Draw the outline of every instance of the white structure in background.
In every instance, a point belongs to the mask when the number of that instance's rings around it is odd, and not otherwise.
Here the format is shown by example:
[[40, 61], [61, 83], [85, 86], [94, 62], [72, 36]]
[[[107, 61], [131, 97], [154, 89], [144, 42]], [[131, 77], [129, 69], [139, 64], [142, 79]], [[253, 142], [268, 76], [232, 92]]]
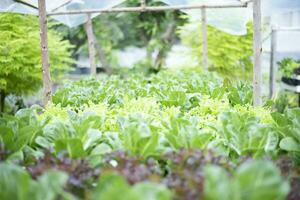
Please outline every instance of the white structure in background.
[[[275, 14], [270, 17], [266, 18], [267, 24], [272, 24], [272, 32], [270, 36], [266, 41], [264, 45], [264, 51], [265, 53], [263, 57], [264, 59], [263, 65], [266, 73], [270, 74], [269, 81], [269, 98], [275, 97], [278, 92], [278, 88], [283, 85], [281, 85], [279, 80], [278, 67], [277, 63], [285, 58], [291, 58], [300, 59], [300, 8], [296, 6], [295, 9], [285, 10], [283, 9], [282, 11]], [[264, 89], [268, 89], [265, 86]]]
[[131, 68], [136, 64], [146, 58], [146, 49], [144, 48], [140, 48], [132, 46], [131, 47], [127, 47], [126, 49], [117, 52], [117, 57], [120, 67], [129, 68]]
[[[286, 57], [291, 57], [300, 58], [300, 32], [294, 31], [279, 31], [277, 34], [277, 44], [276, 61], [278, 61]], [[283, 11], [270, 17], [265, 17], [265, 23], [270, 29], [272, 25], [274, 28], [278, 27], [300, 27], [300, 8], [294, 10], [285, 12]], [[270, 30], [264, 32], [265, 36], [264, 37], [265, 39], [263, 45], [263, 49], [265, 53], [269, 56], [271, 44]], [[269, 60], [270, 59], [266, 57], [264, 66], [269, 66]]]
[[[281, 53], [285, 54], [290, 52], [292, 57], [293, 56], [298, 56], [296, 55], [292, 55], [293, 54], [298, 54], [299, 57], [300, 55], [300, 32], [294, 31], [281, 31], [279, 32], [278, 33], [278, 41], [277, 41], [279, 57], [283, 56], [279, 54], [281, 54]], [[300, 27], [300, 8], [299, 10], [295, 10], [278, 14], [272, 17], [271, 20], [273, 26], [278, 27]]]
[[284, 13], [273, 16], [272, 20], [273, 24], [277, 24], [279, 26], [296, 27], [300, 26], [300, 10], [292, 10], [294, 11], [284, 12]]

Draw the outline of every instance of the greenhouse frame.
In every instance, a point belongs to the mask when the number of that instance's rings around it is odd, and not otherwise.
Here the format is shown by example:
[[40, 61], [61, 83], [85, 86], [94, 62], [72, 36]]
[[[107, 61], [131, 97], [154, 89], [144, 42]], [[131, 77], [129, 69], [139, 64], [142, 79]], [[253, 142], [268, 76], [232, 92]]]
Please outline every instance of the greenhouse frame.
[[[202, 11], [202, 23], [206, 25], [206, 20], [205, 9], [236, 8], [247, 7], [251, 1], [253, 4], [253, 11], [254, 33], [253, 41], [254, 43], [254, 63], [253, 68], [254, 72], [253, 79], [253, 88], [254, 92], [253, 99], [254, 105], [258, 106], [262, 104], [262, 78], [261, 65], [262, 47], [261, 40], [262, 36], [261, 29], [261, 0], [251, 0], [243, 1], [245, 0], [226, 1], [216, 1], [216, 3], [209, 3], [206, 1], [203, 3], [194, 3], [198, 1], [184, 1], [185, 4], [178, 1], [166, 1], [166, 3], [173, 3], [174, 5], [155, 7], [148, 7], [145, 0], [141, 0], [140, 7], [126, 8], [113, 8], [123, 1], [112, 1], [110, 6], [105, 5], [108, 1], [104, 1], [104, 6], [100, 3], [101, 9], [87, 9], [79, 8], [79, 10], [70, 10], [59, 13], [59, 9], [63, 8], [73, 3], [79, 3], [74, 0], [69, 0], [59, 4], [54, 1], [50, 3], [51, 5], [52, 12], [47, 12], [47, 7], [46, 0], [38, 0], [38, 2], [33, 0], [27, 1], [18, 0], [10, 2], [17, 4], [16, 6], [20, 8], [24, 6], [25, 10], [14, 11], [17, 12], [31, 14], [36, 14], [35, 11], [37, 8], [40, 21], [41, 45], [43, 77], [44, 99], [44, 104], [50, 101], [52, 93], [51, 88], [51, 80], [49, 66], [50, 68], [49, 62], [47, 38], [47, 16], [63, 16], [84, 14], [89, 25], [89, 41], [90, 61], [93, 75], [95, 72], [95, 65], [93, 48], [91, 20], [91, 14], [96, 14], [114, 12], [149, 12], [173, 10], [181, 10], [198, 9]], [[207, 43], [206, 31], [204, 27], [202, 31], [203, 37], [203, 65], [206, 70], [208, 68]], [[93, 3], [93, 1], [88, 1], [88, 3]], [[82, 21], [83, 24], [86, 21]], [[192, 5], [188, 4], [192, 3]]]
[[0, 200], [195, 200], [300, 200], [300, 0], [0, 0]]

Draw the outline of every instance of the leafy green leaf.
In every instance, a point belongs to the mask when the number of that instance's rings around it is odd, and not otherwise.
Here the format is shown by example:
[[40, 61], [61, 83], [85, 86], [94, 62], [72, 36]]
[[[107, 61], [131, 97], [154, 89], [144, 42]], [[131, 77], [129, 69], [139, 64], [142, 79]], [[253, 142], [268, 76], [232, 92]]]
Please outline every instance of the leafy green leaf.
[[130, 200], [138, 200], [142, 199], [149, 200], [171, 200], [172, 195], [170, 191], [161, 185], [153, 183], [140, 183], [133, 186], [129, 186], [124, 179], [120, 176], [116, 174], [104, 174], [101, 178], [97, 186], [92, 194], [92, 200], [96, 200], [100, 199], [107, 200], [115, 199]]
[[55, 200], [59, 194], [69, 196], [67, 195], [66, 195], [63, 189], [68, 179], [68, 175], [63, 172], [55, 171], [48, 171], [48, 172], [44, 174], [40, 177], [38, 179], [30, 188], [30, 192], [32, 196], [36, 200], [40, 199], [51, 200]]
[[2, 163], [0, 163], [0, 186], [1, 190], [0, 195], [0, 199], [7, 199], [22, 200], [29, 200], [29, 190], [31, 186], [31, 180], [29, 174], [26, 172], [20, 167], [16, 166], [12, 164]]
[[85, 156], [85, 152], [83, 148], [83, 145], [80, 139], [72, 138], [68, 139], [60, 139], [55, 141], [55, 147], [56, 153], [58, 153], [62, 151], [67, 151], [70, 157], [72, 158], [76, 158]]
[[226, 171], [220, 167], [216, 166], [208, 166], [204, 168], [205, 182], [205, 187], [204, 191], [205, 199], [210, 200], [232, 200], [233, 198], [233, 190], [231, 181]]
[[289, 192], [289, 186], [287, 182], [283, 180], [280, 175], [280, 171], [275, 167], [273, 163], [266, 161], [259, 160], [254, 162], [246, 163], [239, 167], [236, 174], [236, 184], [238, 185], [237, 189], [239, 199], [248, 200], [274, 199], [275, 200], [284, 200]]
[[287, 182], [281, 178], [280, 172], [272, 162], [268, 161], [260, 160], [256, 160], [244, 163], [240, 166], [230, 179], [226, 170], [219, 167], [213, 166], [209, 166], [205, 168], [205, 199], [218, 200], [228, 199], [233, 200], [260, 200], [265, 199], [284, 200], [287, 196], [289, 192], [289, 186]]
[[285, 137], [287, 138], [283, 138], [280, 142], [280, 148], [287, 151], [294, 152], [299, 152], [300, 154], [300, 144], [296, 142], [293, 138], [289, 137]]

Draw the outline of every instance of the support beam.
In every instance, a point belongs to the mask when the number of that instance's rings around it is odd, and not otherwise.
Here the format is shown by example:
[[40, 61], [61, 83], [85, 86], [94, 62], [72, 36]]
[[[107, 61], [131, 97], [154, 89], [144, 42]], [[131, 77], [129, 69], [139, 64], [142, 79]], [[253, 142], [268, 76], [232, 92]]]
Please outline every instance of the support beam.
[[253, 22], [254, 26], [253, 45], [254, 56], [253, 77], [253, 102], [254, 106], [261, 106], [262, 104], [262, 61], [262, 45], [261, 20], [261, 0], [253, 0]]
[[270, 61], [270, 71], [269, 88], [269, 97], [270, 99], [273, 98], [276, 93], [276, 59], [277, 41], [277, 30], [273, 28], [272, 27], [271, 38], [271, 44]]
[[52, 90], [50, 74], [49, 56], [48, 53], [48, 39], [47, 30], [48, 32], [47, 25], [46, 8], [46, 4], [45, 0], [38, 0], [39, 15], [40, 35], [41, 43], [40, 41], [41, 51], [42, 65], [43, 85], [43, 103], [45, 107], [49, 101], [51, 101], [52, 94]]
[[234, 3], [228, 4], [230, 3], [222, 5], [218, 4], [213, 4], [205, 5], [207, 4], [190, 5], [186, 5], [166, 6], [148, 6], [142, 7], [144, 6], [136, 7], [116, 7], [112, 8], [94, 9], [78, 10], [59, 12], [54, 12], [48, 13], [49, 16], [58, 15], [71, 15], [86, 14], [101, 13], [122, 12], [157, 12], [164, 11], [181, 10], [185, 10], [200, 9], [204, 8], [208, 9], [212, 9], [233, 8], [238, 8], [247, 7], [247, 3]]
[[300, 31], [300, 27], [276, 27], [278, 28], [274, 28], [274, 30], [279, 31], [293, 31], [297, 32]]
[[206, 10], [207, 9], [203, 8], [201, 10], [201, 19], [202, 25], [201, 23], [202, 31], [202, 52], [203, 64], [202, 62], [205, 71], [208, 71], [209, 66], [208, 63], [208, 49], [207, 32], [207, 23]]
[[29, 3], [25, 2], [21, 0], [13, 0], [16, 2], [24, 5], [34, 9], [38, 9], [39, 8]]
[[93, 26], [91, 16], [89, 13], [87, 16], [87, 21], [85, 25], [85, 27], [88, 39], [89, 56], [91, 75], [96, 76], [97, 72], [96, 71], [96, 62], [95, 55], [96, 57], [95, 44], [95, 37], [93, 31]]

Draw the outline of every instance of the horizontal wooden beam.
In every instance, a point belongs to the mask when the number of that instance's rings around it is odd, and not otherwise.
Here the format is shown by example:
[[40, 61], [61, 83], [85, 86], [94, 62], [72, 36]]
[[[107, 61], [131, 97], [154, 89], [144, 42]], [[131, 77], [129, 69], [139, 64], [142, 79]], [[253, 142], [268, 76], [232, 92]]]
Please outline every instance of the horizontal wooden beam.
[[238, 8], [247, 7], [247, 1], [246, 3], [242, 3], [226, 4], [222, 5], [218, 4], [213, 4], [205, 5], [207, 4], [191, 5], [186, 5], [166, 6], [150, 6], [130, 7], [117, 7], [111, 8], [95, 9], [75, 10], [59, 12], [52, 12], [47, 14], [48, 16], [61, 15], [72, 15], [85, 14], [102, 13], [123, 12], [154, 12], [163, 11], [182, 10], [203, 9], [211, 9], [232, 8]]
[[280, 31], [300, 31], [300, 27], [276, 27], [271, 30]]

